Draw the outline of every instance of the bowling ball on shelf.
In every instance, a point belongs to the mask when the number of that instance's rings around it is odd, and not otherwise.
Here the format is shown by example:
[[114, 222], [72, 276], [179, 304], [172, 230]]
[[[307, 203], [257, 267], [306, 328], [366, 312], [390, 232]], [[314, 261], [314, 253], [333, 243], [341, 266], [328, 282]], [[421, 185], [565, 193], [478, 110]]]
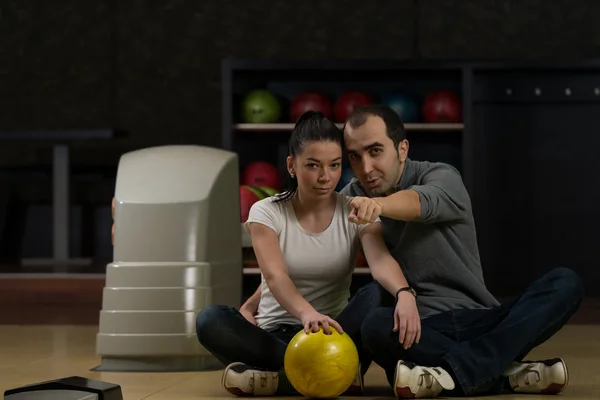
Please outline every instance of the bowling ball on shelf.
[[361, 268], [368, 267], [368, 265], [365, 257], [362, 252], [359, 252], [357, 258], [357, 262], [356, 266]]
[[255, 186], [250, 186], [246, 185], [246, 187], [258, 196], [260, 200], [277, 195], [278, 191], [272, 188], [267, 187], [263, 186], [259, 187]]
[[242, 171], [241, 182], [242, 185], [257, 186], [257, 187], [264, 186], [276, 189], [280, 189], [280, 179], [276, 167], [269, 163], [264, 161], [255, 161], [248, 164]]
[[440, 90], [428, 94], [424, 100], [422, 108], [423, 118], [426, 123], [459, 123], [462, 119], [462, 110], [460, 97], [455, 92], [444, 90]]
[[386, 105], [394, 110], [400, 117], [404, 123], [415, 123], [419, 121], [420, 109], [415, 98], [407, 93], [399, 92], [394, 92], [383, 97], [382, 104]]
[[279, 193], [279, 191], [273, 188], [262, 186], [258, 188], [263, 191], [266, 195], [266, 197], [271, 197]]
[[275, 123], [279, 121], [281, 116], [281, 106], [277, 98], [269, 91], [260, 89], [249, 92], [243, 99], [241, 108], [242, 114], [242, 121], [245, 123]]
[[246, 222], [249, 216], [249, 212], [253, 204], [260, 200], [259, 196], [252, 190], [248, 186], [242, 185], [240, 188], [240, 218], [242, 223]]
[[295, 123], [301, 115], [308, 111], [319, 111], [323, 113], [326, 118], [331, 119], [332, 111], [332, 104], [329, 98], [320, 92], [312, 91], [308, 91], [298, 94], [293, 100], [290, 107], [290, 120]]
[[369, 94], [358, 91], [349, 91], [340, 95], [336, 100], [334, 106], [334, 116], [335, 122], [344, 123], [348, 117], [357, 107], [374, 103], [373, 98]]

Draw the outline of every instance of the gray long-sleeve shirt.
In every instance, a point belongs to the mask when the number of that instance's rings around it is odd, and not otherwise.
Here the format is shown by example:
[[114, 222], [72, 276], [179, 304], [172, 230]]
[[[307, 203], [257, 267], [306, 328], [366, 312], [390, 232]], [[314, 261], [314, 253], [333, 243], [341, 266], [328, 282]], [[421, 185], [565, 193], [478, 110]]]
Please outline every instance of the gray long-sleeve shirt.
[[[402, 178], [396, 190], [414, 190], [419, 194], [421, 205], [421, 215], [412, 221], [407, 222], [381, 217], [384, 239], [392, 255], [399, 263], [409, 283], [418, 292], [417, 304], [421, 318], [426, 318], [437, 313], [454, 309], [489, 308], [500, 304], [485, 286], [477, 243], [476, 230], [472, 212], [470, 199], [459, 172], [449, 164], [415, 161], [407, 159]], [[341, 192], [349, 196], [369, 196], [357, 180], [353, 179]]]

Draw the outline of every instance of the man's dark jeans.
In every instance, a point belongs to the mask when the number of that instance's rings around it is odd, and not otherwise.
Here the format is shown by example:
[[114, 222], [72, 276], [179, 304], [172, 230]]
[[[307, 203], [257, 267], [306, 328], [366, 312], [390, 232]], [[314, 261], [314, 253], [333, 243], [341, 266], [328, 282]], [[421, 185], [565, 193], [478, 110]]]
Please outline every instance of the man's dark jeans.
[[399, 344], [398, 333], [392, 332], [394, 308], [382, 307], [375, 310], [365, 321], [362, 328], [362, 338], [365, 349], [369, 351], [374, 362], [384, 368], [389, 382], [392, 386], [397, 360], [409, 361], [422, 366], [439, 366], [445, 368], [454, 379], [456, 387], [453, 391], [440, 393], [446, 396], [469, 396], [489, 394], [499, 394], [507, 391], [506, 379], [501, 376], [512, 361], [521, 361], [535, 347], [543, 343], [555, 334], [577, 310], [583, 298], [583, 286], [579, 277], [570, 269], [559, 268], [552, 270], [536, 281], [517, 299], [492, 309], [456, 310], [441, 313], [422, 320], [422, 330], [420, 342], [406, 350]]
[[[197, 318], [196, 329], [198, 339], [201, 344], [225, 365], [235, 362], [241, 362], [258, 369], [273, 371], [281, 371], [284, 364], [284, 357], [287, 345], [296, 333], [304, 328], [300, 325], [285, 325], [270, 331], [264, 330], [250, 323], [233, 307], [216, 305], [207, 307], [200, 312]], [[335, 319], [356, 344], [363, 373], [367, 370], [371, 362], [370, 356], [363, 350], [361, 336], [361, 326], [364, 319], [374, 310], [381, 305], [382, 298], [385, 293], [383, 288], [375, 281], [360, 288], [346, 307]]]

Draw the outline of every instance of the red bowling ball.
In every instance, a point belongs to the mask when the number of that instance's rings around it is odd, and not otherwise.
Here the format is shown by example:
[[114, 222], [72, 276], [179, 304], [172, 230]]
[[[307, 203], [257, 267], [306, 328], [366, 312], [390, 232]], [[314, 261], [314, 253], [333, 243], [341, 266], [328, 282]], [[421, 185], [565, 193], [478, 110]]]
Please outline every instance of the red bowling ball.
[[334, 114], [335, 122], [342, 123], [346, 122], [350, 114], [353, 112], [355, 108], [365, 105], [372, 104], [374, 101], [372, 97], [368, 94], [363, 92], [357, 91], [350, 91], [342, 94], [336, 101], [334, 107]]
[[332, 104], [329, 98], [322, 93], [311, 91], [301, 93], [293, 99], [290, 109], [290, 120], [295, 123], [301, 115], [308, 111], [318, 111], [323, 113], [326, 118], [331, 119], [332, 111]]

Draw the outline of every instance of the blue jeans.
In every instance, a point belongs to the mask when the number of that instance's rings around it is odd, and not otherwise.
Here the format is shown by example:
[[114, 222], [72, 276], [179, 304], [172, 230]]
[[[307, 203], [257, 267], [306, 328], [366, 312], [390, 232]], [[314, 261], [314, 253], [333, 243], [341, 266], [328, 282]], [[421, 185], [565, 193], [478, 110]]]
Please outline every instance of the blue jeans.
[[422, 330], [420, 342], [406, 350], [399, 344], [398, 333], [392, 332], [394, 308], [382, 306], [371, 313], [362, 326], [362, 337], [364, 346], [370, 353], [373, 360], [385, 370], [389, 382], [392, 386], [397, 360], [404, 360], [423, 366], [439, 366], [445, 368], [454, 379], [456, 386], [455, 390], [441, 392], [442, 396], [469, 396], [498, 394], [510, 391], [502, 374], [512, 361], [521, 361], [534, 348], [552, 337], [578, 309], [583, 297], [583, 286], [579, 277], [571, 269], [557, 268], [549, 272], [534, 282], [520, 297], [492, 309], [458, 309], [434, 315], [421, 321]]
[[[204, 308], [199, 314], [196, 323], [196, 333], [199, 341], [202, 345], [225, 365], [235, 362], [241, 362], [255, 368], [264, 370], [281, 372], [283, 368], [285, 351], [289, 342], [297, 332], [304, 328], [300, 325], [283, 325], [268, 331], [262, 329], [248, 322], [236, 308], [228, 306], [216, 305]], [[356, 344], [363, 374], [367, 370], [371, 362], [370, 355], [363, 349], [361, 337], [361, 325], [365, 317], [380, 305], [385, 292], [379, 284], [372, 282], [360, 288], [345, 308], [335, 319]]]

